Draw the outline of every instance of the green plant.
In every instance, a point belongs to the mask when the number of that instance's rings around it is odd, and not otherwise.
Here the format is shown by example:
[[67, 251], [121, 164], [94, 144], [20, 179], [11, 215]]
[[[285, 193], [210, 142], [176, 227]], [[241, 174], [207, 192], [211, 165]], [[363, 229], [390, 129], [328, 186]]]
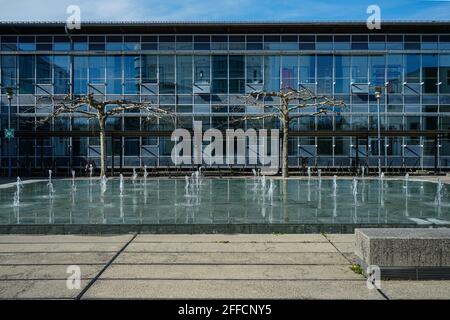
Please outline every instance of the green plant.
[[357, 274], [359, 274], [364, 275], [364, 271], [362, 267], [358, 264], [352, 264], [350, 268], [351, 270]]

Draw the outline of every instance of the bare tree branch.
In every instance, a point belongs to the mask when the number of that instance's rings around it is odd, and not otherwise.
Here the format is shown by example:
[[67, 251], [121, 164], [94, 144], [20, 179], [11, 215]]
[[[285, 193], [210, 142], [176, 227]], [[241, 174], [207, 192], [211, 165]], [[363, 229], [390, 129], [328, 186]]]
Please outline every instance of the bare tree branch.
[[[293, 114], [296, 110], [308, 108], [314, 108], [318, 110], [312, 114], [314, 116], [335, 112], [335, 108], [342, 107], [346, 107], [343, 101], [323, 95], [318, 95], [306, 88], [302, 87], [298, 89], [290, 88], [285, 88], [279, 91], [269, 91], [253, 92], [243, 96], [247, 104], [254, 105], [262, 108], [263, 112], [270, 111], [261, 115], [257, 114], [251, 115], [246, 115], [234, 121], [257, 120], [268, 118], [279, 118], [283, 134], [282, 161], [282, 173], [283, 177], [287, 177], [288, 173], [288, 143], [289, 127], [291, 120], [305, 116], [305, 114]], [[275, 98], [279, 99], [280, 105], [274, 105], [266, 104], [268, 98]]]
[[47, 123], [50, 119], [65, 115], [79, 115], [88, 119], [97, 119], [99, 125], [101, 162], [101, 176], [106, 175], [106, 140], [105, 133], [106, 121], [108, 117], [124, 113], [125, 112], [135, 110], [142, 110], [146, 112], [139, 114], [146, 117], [146, 119], [153, 117], [161, 118], [166, 117], [175, 120], [175, 115], [171, 112], [152, 105], [150, 102], [143, 103], [124, 100], [110, 100], [100, 101], [95, 98], [94, 94], [90, 94], [83, 96], [68, 95], [61, 99], [54, 98], [55, 96], [45, 97], [50, 99], [55, 110], [43, 118], [35, 121], [37, 125]]

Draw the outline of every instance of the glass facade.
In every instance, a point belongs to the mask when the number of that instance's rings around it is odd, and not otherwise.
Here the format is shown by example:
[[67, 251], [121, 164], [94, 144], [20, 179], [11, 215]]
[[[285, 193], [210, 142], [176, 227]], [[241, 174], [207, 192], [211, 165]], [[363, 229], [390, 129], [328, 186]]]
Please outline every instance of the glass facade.
[[[409, 32], [378, 34], [330, 34], [303, 32], [283, 34], [249, 33], [205, 34], [205, 26], [201, 34], [147, 34], [144, 27], [141, 34], [125, 35], [117, 34], [105, 24], [103, 34], [57, 35], [37, 30], [35, 35], [0, 35], [1, 130], [10, 127], [16, 129], [16, 138], [7, 141], [3, 137], [0, 148], [1, 168], [7, 168], [11, 159], [13, 168], [30, 170], [54, 167], [63, 168], [83, 167], [90, 161], [99, 162], [98, 123], [78, 115], [62, 116], [37, 127], [34, 120], [42, 118], [53, 110], [52, 96], [93, 93], [99, 99], [124, 99], [140, 102], [150, 102], [177, 114], [176, 124], [162, 120], [146, 121], [144, 112], [129, 112], [110, 118], [107, 123], [108, 137], [107, 147], [109, 167], [171, 166], [170, 152], [173, 145], [168, 134], [176, 127], [191, 129], [194, 120], [201, 120], [204, 128], [278, 128], [280, 123], [275, 119], [235, 122], [242, 116], [262, 112], [259, 108], [243, 103], [242, 95], [254, 91], [304, 87], [321, 94], [344, 100], [347, 106], [335, 114], [316, 116], [313, 108], [299, 110], [301, 116], [290, 123], [289, 160], [292, 167], [313, 166], [328, 168], [343, 168], [363, 165], [376, 168], [378, 159], [378, 105], [374, 92], [375, 86], [385, 86], [380, 102], [381, 144], [382, 165], [386, 168], [450, 169], [450, 35], [443, 32], [422, 34], [411, 25]], [[14, 88], [14, 97], [9, 101], [5, 93], [8, 87]], [[280, 103], [272, 99], [264, 103], [271, 105]]]

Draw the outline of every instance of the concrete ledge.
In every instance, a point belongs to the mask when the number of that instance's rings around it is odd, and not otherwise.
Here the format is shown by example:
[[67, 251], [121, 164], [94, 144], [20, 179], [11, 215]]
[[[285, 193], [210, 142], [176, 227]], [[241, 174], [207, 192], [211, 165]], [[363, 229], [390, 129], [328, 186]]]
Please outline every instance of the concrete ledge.
[[408, 228], [389, 229], [383, 228], [375, 228], [371, 229], [355, 229], [355, 254], [360, 259], [361, 265], [365, 268], [369, 265], [375, 265], [380, 267], [381, 271], [381, 277], [385, 279], [413, 279], [417, 280], [432, 279], [450, 279], [450, 228], [437, 228], [433, 229], [429, 228], [416, 229]]
[[[238, 233], [243, 234], [267, 234], [272, 233], [295, 234], [328, 233], [326, 234], [353, 234], [357, 228], [424, 228], [423, 225], [411, 224], [177, 224], [82, 224], [24, 224], [18, 225], [12, 224], [10, 225], [0, 225], [0, 234], [43, 234], [47, 235], [58, 234], [89, 234], [93, 235], [97, 234], [102, 235], [137, 233], [148, 234], [234, 234]], [[427, 227], [442, 227], [447, 225], [437, 225], [433, 224], [424, 226]]]

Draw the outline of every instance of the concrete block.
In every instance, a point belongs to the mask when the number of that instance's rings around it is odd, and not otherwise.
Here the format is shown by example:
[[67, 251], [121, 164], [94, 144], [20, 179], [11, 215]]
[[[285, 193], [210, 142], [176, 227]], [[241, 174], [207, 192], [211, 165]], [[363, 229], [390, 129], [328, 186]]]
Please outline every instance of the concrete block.
[[450, 267], [450, 228], [427, 229], [405, 228], [394, 228], [390, 229], [378, 228], [372, 229], [355, 229], [355, 254], [367, 265], [377, 265], [381, 267]]

